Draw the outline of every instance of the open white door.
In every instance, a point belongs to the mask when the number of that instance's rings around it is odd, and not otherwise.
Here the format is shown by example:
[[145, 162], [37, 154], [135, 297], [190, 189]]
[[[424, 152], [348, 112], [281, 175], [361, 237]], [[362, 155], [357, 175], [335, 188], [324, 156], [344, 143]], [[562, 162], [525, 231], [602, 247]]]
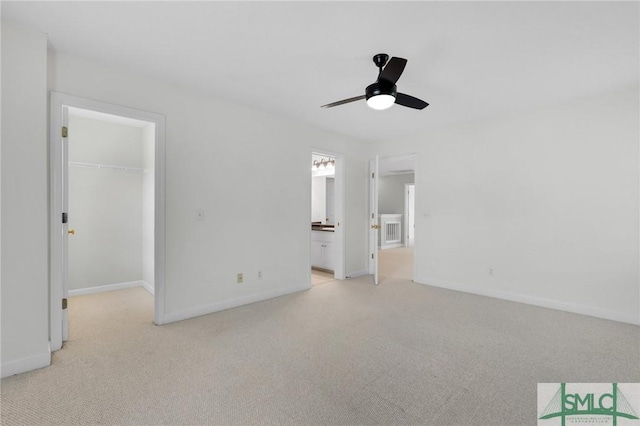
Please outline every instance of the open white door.
[[56, 351], [62, 348], [62, 342], [68, 340], [68, 320], [67, 309], [68, 289], [67, 285], [68, 269], [67, 257], [68, 249], [68, 129], [68, 107], [62, 104], [57, 93], [51, 94], [50, 153], [50, 201], [51, 205], [50, 224], [50, 275], [51, 279], [50, 288], [50, 346], [52, 351]]
[[369, 213], [370, 217], [369, 242], [370, 255], [369, 260], [369, 273], [373, 275], [375, 285], [378, 285], [378, 241], [379, 235], [378, 230], [380, 227], [378, 223], [378, 171], [379, 159], [377, 155], [374, 159], [370, 160], [369, 174], [370, 188], [370, 206]]
[[414, 247], [415, 222], [415, 184], [405, 184], [405, 247]]
[[74, 234], [74, 230], [69, 230], [69, 178], [68, 174], [69, 166], [69, 149], [68, 138], [69, 118], [68, 107], [64, 106], [62, 110], [62, 120], [63, 126], [61, 142], [62, 152], [62, 209], [63, 213], [62, 228], [62, 298], [62, 341], [68, 341], [68, 311], [67, 307], [68, 295], [68, 242], [69, 234]]

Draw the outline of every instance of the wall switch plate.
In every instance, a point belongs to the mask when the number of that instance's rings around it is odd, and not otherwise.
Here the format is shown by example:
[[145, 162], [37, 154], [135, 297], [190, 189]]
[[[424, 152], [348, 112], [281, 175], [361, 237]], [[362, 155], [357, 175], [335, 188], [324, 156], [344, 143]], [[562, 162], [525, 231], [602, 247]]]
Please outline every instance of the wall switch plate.
[[237, 283], [243, 283], [243, 273], [238, 273], [237, 276]]
[[261, 280], [263, 278], [263, 274], [262, 270], [260, 270], [257, 275], [259, 280]]

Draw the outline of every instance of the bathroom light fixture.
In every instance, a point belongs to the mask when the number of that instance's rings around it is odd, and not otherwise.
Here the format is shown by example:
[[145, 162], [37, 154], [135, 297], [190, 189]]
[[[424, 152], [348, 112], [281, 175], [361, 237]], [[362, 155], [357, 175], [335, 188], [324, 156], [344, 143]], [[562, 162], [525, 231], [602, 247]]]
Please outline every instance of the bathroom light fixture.
[[330, 158], [328, 159], [324, 159], [324, 158], [321, 160], [314, 160], [313, 162], [312, 169], [314, 165], [318, 170], [322, 166], [325, 168], [330, 167], [334, 167], [335, 163], [335, 159]]

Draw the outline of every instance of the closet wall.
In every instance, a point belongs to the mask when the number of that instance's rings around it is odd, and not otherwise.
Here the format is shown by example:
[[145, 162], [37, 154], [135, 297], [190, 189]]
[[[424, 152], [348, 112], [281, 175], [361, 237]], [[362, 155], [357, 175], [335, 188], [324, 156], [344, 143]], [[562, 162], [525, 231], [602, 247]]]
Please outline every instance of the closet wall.
[[[75, 235], [69, 235], [69, 291], [107, 285], [143, 281], [143, 190], [145, 179], [145, 128], [126, 125], [70, 115], [69, 122], [69, 228], [75, 230]], [[98, 168], [97, 164], [108, 166]]]
[[154, 293], [155, 273], [155, 261], [154, 257], [155, 249], [155, 124], [150, 124], [142, 129], [143, 141], [143, 162], [142, 203], [142, 267], [143, 269], [142, 278], [148, 290]]

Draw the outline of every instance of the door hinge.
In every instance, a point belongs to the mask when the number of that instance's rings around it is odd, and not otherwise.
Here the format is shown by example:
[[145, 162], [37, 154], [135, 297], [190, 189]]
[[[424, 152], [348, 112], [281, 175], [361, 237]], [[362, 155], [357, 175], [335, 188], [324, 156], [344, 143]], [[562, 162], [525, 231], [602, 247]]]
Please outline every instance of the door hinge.
[[374, 259], [374, 255], [372, 252], [371, 257], [373, 259]]
[[373, 174], [371, 175], [372, 179], [375, 178], [375, 173], [371, 173]]
[[62, 215], [62, 223], [65, 224], [68, 222], [68, 214], [65, 212], [63, 212]]
[[68, 136], [68, 128], [65, 126], [63, 126], [62, 129], [61, 134], [63, 138], [67, 138]]
[[62, 308], [63, 310], [67, 309], [67, 302], [68, 304], [67, 298], [63, 298], [62, 301]]

